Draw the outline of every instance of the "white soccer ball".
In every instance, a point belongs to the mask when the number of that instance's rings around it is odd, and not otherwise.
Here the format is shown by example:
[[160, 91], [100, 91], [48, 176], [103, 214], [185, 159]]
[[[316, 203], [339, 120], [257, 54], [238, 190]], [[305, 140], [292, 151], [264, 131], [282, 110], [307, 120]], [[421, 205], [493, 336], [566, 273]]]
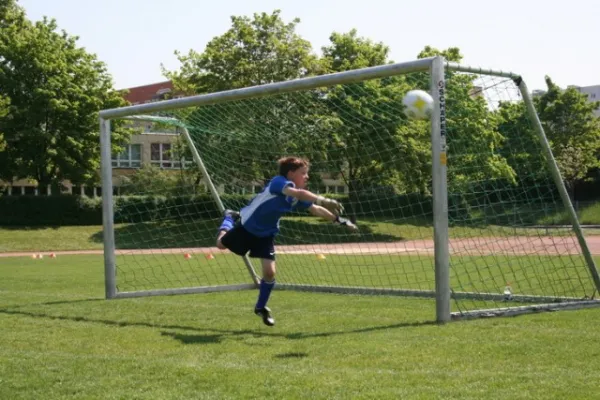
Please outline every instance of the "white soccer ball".
[[429, 119], [432, 113], [434, 100], [428, 93], [422, 90], [411, 90], [403, 97], [403, 104], [405, 107], [405, 113], [408, 118], [422, 120]]

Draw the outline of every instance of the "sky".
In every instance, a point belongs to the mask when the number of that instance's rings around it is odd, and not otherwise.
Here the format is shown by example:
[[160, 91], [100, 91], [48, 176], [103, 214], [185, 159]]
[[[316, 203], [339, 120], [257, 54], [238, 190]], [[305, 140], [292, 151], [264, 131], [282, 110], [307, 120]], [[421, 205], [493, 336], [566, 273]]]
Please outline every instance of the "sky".
[[314, 52], [320, 54], [322, 46], [327, 45], [332, 32], [345, 32], [357, 28], [358, 34], [389, 46], [391, 59], [397, 62], [414, 60], [426, 44], [439, 49], [458, 46], [464, 56], [463, 63], [472, 66], [512, 71], [523, 76], [530, 89], [544, 89], [544, 75], [550, 76], [560, 86], [574, 85], [585, 86], [600, 84], [600, 0], [507, 0], [492, 2], [481, 0], [432, 0], [428, 1], [384, 0], [304, 0], [300, 1], [278, 0], [234, 0], [218, 1], [182, 0], [18, 0], [30, 19], [35, 21], [47, 16], [57, 20], [59, 28], [79, 37], [78, 44], [107, 64], [117, 90], [166, 80], [161, 71], [161, 63], [169, 70], [176, 70], [181, 66], [173, 51], [187, 53], [191, 48], [201, 53], [211, 38], [223, 34], [230, 26], [230, 15], [248, 15], [280, 9], [285, 22], [300, 17], [297, 32], [312, 44]]

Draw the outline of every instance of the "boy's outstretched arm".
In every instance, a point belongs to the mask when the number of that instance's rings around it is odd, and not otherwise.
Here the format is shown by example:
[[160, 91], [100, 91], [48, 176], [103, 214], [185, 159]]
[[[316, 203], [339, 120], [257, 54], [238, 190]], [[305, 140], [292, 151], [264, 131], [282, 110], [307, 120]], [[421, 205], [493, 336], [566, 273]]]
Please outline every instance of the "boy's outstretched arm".
[[308, 210], [312, 215], [320, 217], [329, 221], [334, 222], [343, 226], [347, 228], [352, 231], [358, 231], [358, 227], [349, 220], [341, 217], [332, 213], [328, 210], [323, 207], [313, 204]]
[[336, 200], [323, 197], [324, 196], [317, 195], [307, 190], [302, 189], [298, 189], [288, 186], [283, 189], [282, 192], [284, 195], [296, 198], [299, 200], [304, 201], [311, 202], [328, 210], [332, 213], [336, 215], [340, 215], [344, 210], [343, 206]]

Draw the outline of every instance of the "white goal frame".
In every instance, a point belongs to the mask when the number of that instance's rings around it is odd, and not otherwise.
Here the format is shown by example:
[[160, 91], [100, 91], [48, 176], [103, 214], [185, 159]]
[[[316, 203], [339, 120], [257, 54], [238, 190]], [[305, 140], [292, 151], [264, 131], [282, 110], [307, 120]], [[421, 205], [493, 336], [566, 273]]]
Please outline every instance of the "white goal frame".
[[[111, 154], [111, 119], [128, 119], [149, 121], [165, 119], [142, 114], [188, 107], [207, 105], [329, 86], [345, 84], [415, 72], [430, 72], [431, 94], [434, 99], [434, 108], [431, 120], [432, 167], [435, 279], [435, 291], [388, 290], [365, 288], [321, 287], [287, 284], [279, 284], [278, 289], [285, 289], [326, 292], [365, 293], [428, 297], [436, 297], [436, 320], [442, 322], [473, 316], [497, 315], [499, 310], [480, 310], [469, 313], [451, 313], [451, 299], [449, 257], [448, 202], [446, 151], [445, 69], [461, 72], [484, 74], [512, 79], [518, 87], [545, 154], [553, 178], [572, 225], [596, 288], [600, 293], [600, 278], [572, 204], [525, 82], [520, 75], [510, 72], [474, 68], [446, 61], [443, 57], [437, 56], [408, 62], [398, 63], [251, 87], [139, 105], [104, 110], [99, 113], [100, 133], [104, 247], [105, 295], [107, 299], [156, 295], [210, 292], [216, 291], [252, 289], [257, 287], [258, 277], [249, 259], [243, 257], [252, 282], [235, 285], [152, 290], [135, 292], [118, 292], [116, 282], [116, 253], [114, 227], [113, 192]], [[600, 300], [583, 300], [570, 302], [542, 304], [505, 309], [502, 315], [511, 315], [549, 309], [599, 306]], [[223, 211], [223, 205], [198, 152], [184, 126], [180, 124], [197, 166], [203, 175], [210, 191], [219, 209]], [[471, 294], [480, 299], [497, 299], [501, 294]], [[455, 297], [469, 296], [469, 293], [455, 293]]]

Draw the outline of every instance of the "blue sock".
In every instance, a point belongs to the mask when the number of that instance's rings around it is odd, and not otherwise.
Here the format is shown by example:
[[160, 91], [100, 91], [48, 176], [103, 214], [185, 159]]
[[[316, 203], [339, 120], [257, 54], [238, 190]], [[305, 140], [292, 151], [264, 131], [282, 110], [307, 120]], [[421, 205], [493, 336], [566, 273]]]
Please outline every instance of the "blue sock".
[[233, 228], [234, 224], [234, 221], [232, 217], [230, 216], [225, 216], [223, 220], [221, 226], [219, 227], [219, 231], [223, 230], [228, 231]]
[[267, 282], [263, 279], [261, 279], [260, 283], [258, 300], [256, 304], [256, 309], [261, 309], [265, 307], [267, 303], [270, 296], [271, 291], [275, 285], [275, 280], [271, 281], [272, 282]]

